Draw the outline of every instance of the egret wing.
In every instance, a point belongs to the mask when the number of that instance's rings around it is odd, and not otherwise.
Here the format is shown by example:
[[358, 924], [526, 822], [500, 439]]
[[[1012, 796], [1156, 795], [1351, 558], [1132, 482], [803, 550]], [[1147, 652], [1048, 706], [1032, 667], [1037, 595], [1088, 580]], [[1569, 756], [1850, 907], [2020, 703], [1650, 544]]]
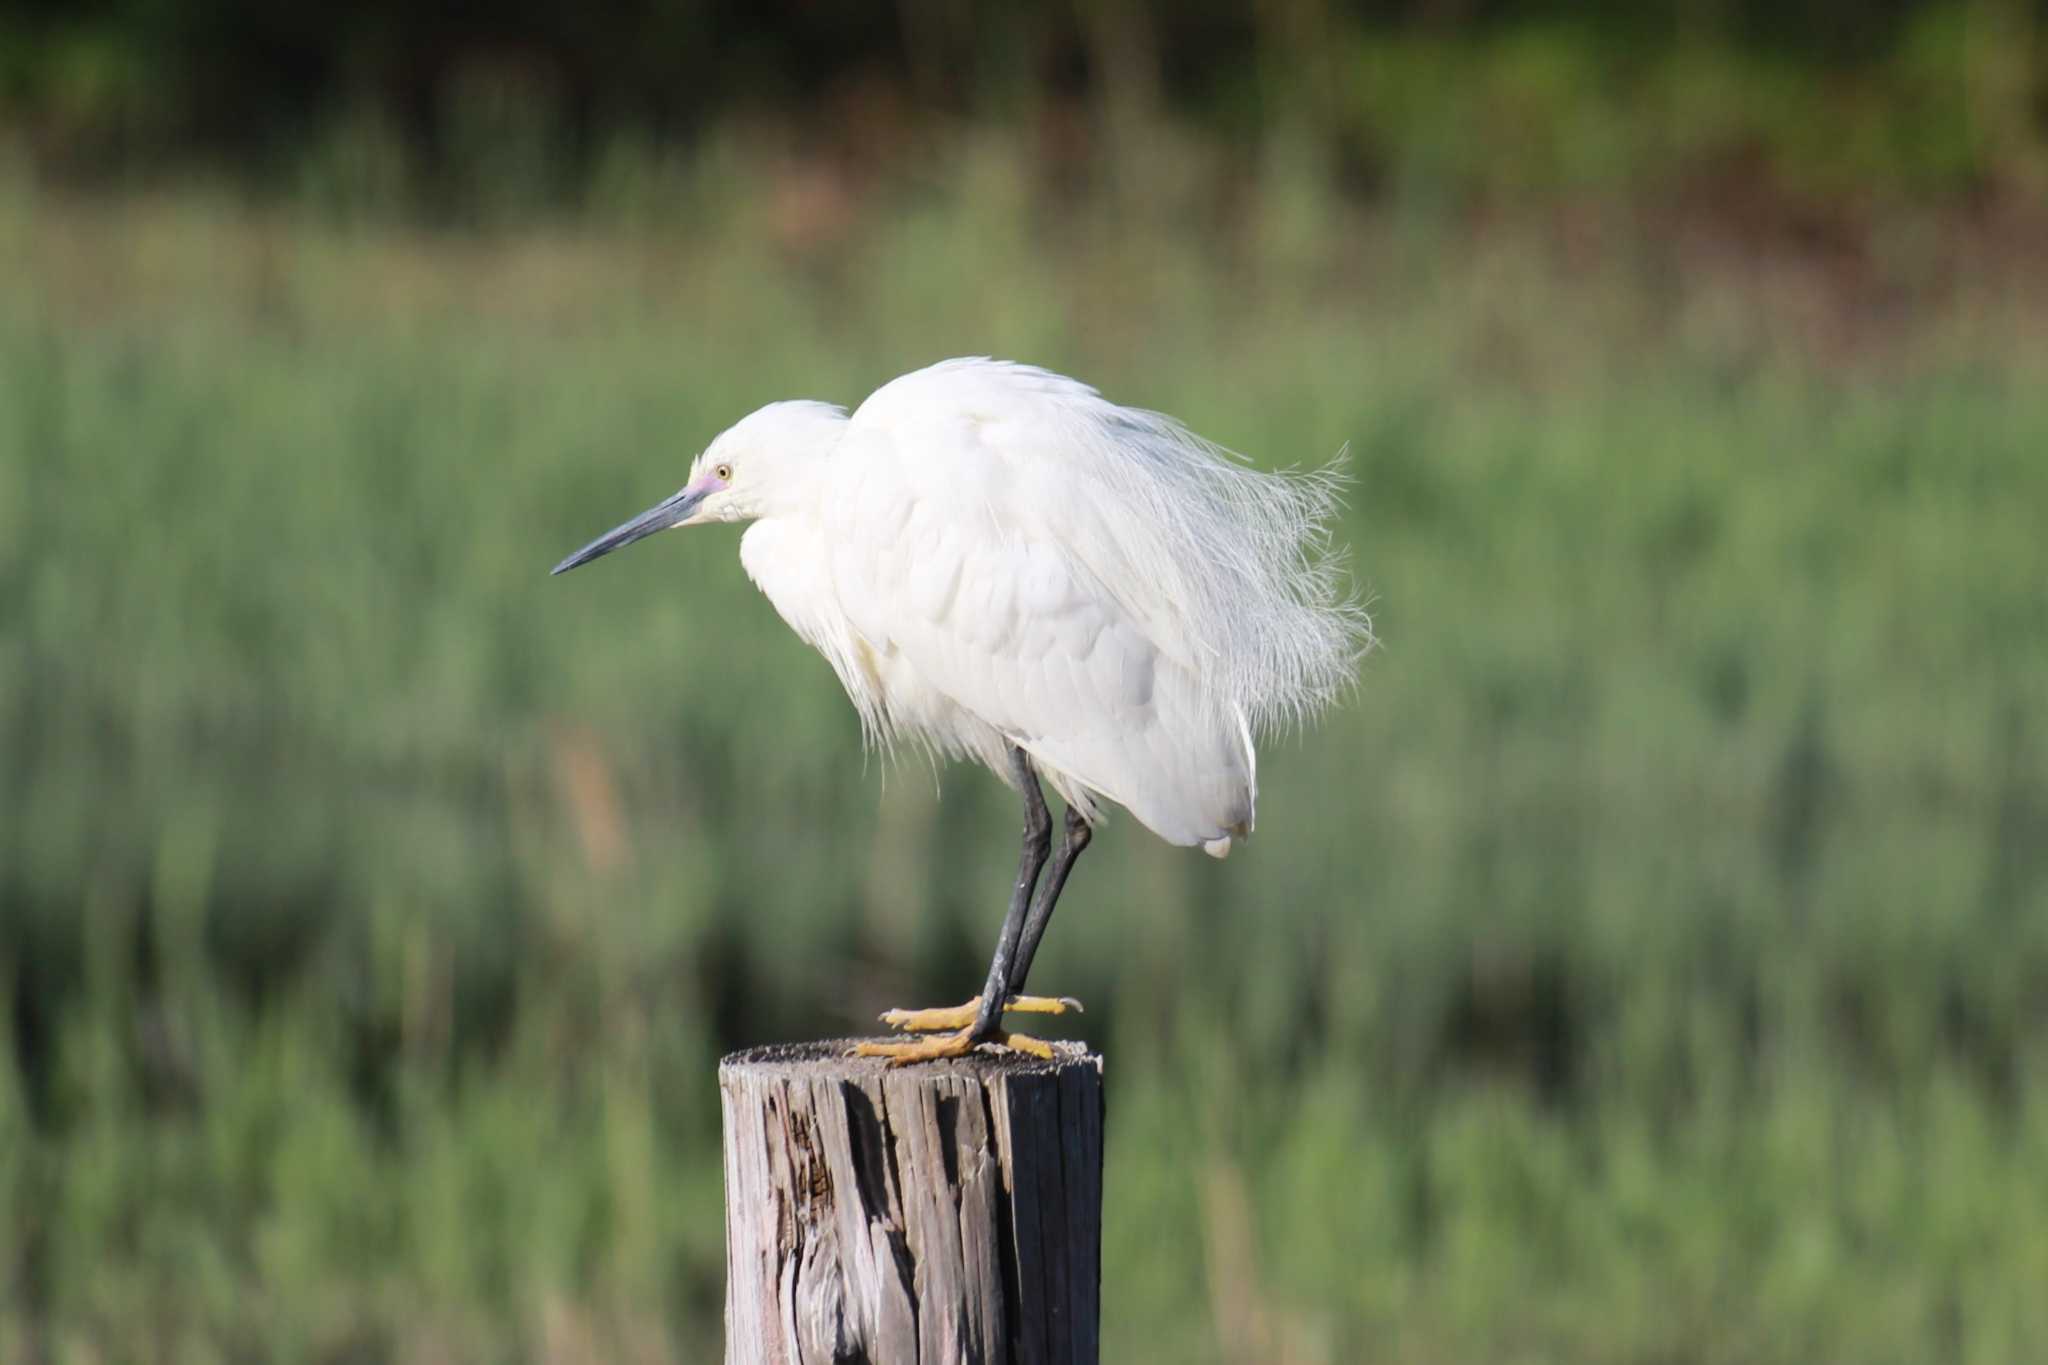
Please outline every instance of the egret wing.
[[877, 656], [893, 730], [920, 737], [945, 752], [970, 752], [1001, 773], [1004, 743], [1022, 746], [1063, 794], [1087, 807], [1091, 793], [1111, 798], [1174, 843], [1210, 842], [1250, 826], [1252, 757], [1242, 728], [1205, 691], [1178, 638], [1104, 582], [1097, 564], [1115, 562], [1114, 533], [1098, 508], [1061, 500], [1046, 463], [1019, 456], [1016, 417], [997, 406], [954, 403], [872, 414], [863, 406], [834, 455], [833, 495], [824, 513], [833, 587], [853, 627]]

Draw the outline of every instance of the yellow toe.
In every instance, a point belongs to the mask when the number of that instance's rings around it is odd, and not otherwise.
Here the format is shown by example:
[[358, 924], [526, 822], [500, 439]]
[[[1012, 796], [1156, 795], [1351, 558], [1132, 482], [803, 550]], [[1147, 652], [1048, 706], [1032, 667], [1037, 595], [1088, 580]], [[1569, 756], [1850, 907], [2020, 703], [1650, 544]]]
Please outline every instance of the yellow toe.
[[880, 1020], [896, 1030], [914, 1032], [932, 1032], [965, 1029], [972, 1024], [979, 1006], [979, 996], [959, 1006], [916, 1009], [890, 1009], [880, 1016]]
[[1005, 1012], [1018, 1012], [1041, 1013], [1058, 1015], [1070, 1012], [1080, 1013], [1084, 1010], [1079, 1000], [1071, 997], [1011, 996], [1005, 1006]]
[[1042, 1040], [1026, 1035], [1014, 1033], [1004, 1033], [999, 1035], [995, 1041], [1008, 1048], [1047, 1061], [1055, 1060], [1055, 1052], [1051, 1044]]
[[[885, 1058], [894, 1066], [962, 1057], [974, 1051], [979, 1044], [966, 1027], [955, 1032], [939, 1034], [906, 1042], [860, 1041], [853, 1048], [854, 1055]], [[1050, 1043], [1025, 1035], [999, 1031], [985, 1041], [1044, 1060], [1053, 1060], [1056, 1054]]]
[[913, 1041], [899, 1042], [860, 1041], [854, 1048], [855, 1055], [887, 1058], [892, 1066], [966, 1056], [977, 1044], [965, 1027], [955, 1032], [938, 1034]]
[[[894, 1029], [909, 1032], [934, 1032], [967, 1029], [973, 1023], [980, 1005], [980, 997], [976, 996], [960, 1006], [917, 1009], [891, 1009], [880, 1015], [880, 1020]], [[1005, 1005], [1005, 1013], [1018, 1012], [1060, 1015], [1069, 1012], [1082, 1012], [1081, 1002], [1071, 997], [1011, 996]]]

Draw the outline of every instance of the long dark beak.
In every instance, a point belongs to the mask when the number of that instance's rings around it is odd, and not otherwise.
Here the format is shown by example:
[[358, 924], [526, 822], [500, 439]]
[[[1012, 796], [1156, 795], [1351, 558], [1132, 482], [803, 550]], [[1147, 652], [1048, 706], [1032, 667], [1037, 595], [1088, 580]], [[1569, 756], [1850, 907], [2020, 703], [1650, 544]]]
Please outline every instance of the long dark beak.
[[597, 538], [563, 560], [551, 570], [551, 575], [563, 573], [655, 533], [672, 527], [689, 516], [711, 489], [686, 487], [654, 507]]

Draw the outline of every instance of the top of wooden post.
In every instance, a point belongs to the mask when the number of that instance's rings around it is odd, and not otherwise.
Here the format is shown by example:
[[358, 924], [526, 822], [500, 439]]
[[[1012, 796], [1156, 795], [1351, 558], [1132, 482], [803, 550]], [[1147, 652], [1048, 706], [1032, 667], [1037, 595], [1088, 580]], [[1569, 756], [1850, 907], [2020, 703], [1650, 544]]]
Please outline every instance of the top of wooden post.
[[826, 1075], [836, 1079], [869, 1079], [894, 1071], [898, 1075], [962, 1076], [983, 1084], [1000, 1076], [1056, 1075], [1080, 1064], [1101, 1073], [1104, 1059], [1081, 1042], [1053, 1042], [1057, 1057], [1049, 1061], [1002, 1049], [981, 1048], [965, 1057], [892, 1068], [887, 1059], [854, 1055], [852, 1049], [858, 1038], [766, 1045], [734, 1052], [720, 1060], [720, 1077], [736, 1073], [810, 1079]]
[[891, 1067], [885, 1059], [851, 1055], [852, 1039], [754, 1048], [721, 1061], [727, 1205], [727, 1361], [735, 1365], [808, 1365], [855, 1360], [904, 1365], [1092, 1365], [1098, 1358], [1102, 1144], [1102, 1058], [1078, 1043], [1060, 1044], [1052, 1061], [991, 1049], [961, 1058]]

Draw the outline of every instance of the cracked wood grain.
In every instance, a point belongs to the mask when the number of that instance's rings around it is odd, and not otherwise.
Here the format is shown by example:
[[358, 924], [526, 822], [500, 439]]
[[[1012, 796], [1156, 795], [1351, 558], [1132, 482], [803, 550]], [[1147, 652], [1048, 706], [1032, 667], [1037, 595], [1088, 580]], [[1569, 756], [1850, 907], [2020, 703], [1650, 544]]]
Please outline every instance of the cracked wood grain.
[[739, 1052], [721, 1062], [727, 1237], [727, 1365], [824, 1365], [828, 1362], [906, 1365], [1094, 1365], [1098, 1358], [1102, 1120], [1101, 1058], [1073, 1045], [1052, 1062], [992, 1054], [898, 1069], [846, 1055], [847, 1043], [837, 1042]]

